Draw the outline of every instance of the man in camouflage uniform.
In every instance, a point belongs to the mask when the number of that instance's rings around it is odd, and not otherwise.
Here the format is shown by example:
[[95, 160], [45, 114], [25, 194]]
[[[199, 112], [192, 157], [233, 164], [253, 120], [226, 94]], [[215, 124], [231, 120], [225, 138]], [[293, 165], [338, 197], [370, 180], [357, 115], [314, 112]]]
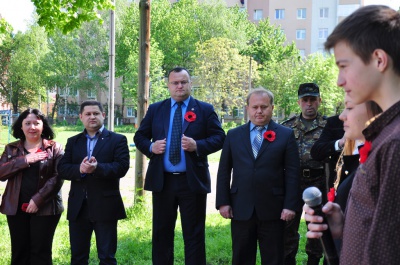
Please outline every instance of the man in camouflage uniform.
[[[284, 239], [285, 243], [285, 265], [296, 265], [296, 256], [299, 244], [299, 237], [298, 230], [301, 218], [303, 201], [302, 202], [301, 195], [305, 189], [311, 186], [315, 186], [319, 188], [323, 194], [323, 198], [326, 198], [326, 181], [324, 175], [324, 167], [323, 162], [312, 159], [310, 152], [312, 146], [319, 138], [326, 123], [326, 117], [322, 116], [318, 111], [321, 101], [318, 84], [312, 83], [300, 84], [298, 91], [298, 103], [301, 109], [301, 113], [283, 122], [283, 125], [293, 129], [297, 141], [300, 160], [300, 170], [299, 175], [301, 192], [299, 198], [299, 207], [296, 216], [293, 220], [286, 223]], [[307, 239], [306, 248], [306, 252], [308, 256], [308, 260], [307, 265], [319, 264], [319, 261], [323, 253], [322, 247], [318, 239]]]

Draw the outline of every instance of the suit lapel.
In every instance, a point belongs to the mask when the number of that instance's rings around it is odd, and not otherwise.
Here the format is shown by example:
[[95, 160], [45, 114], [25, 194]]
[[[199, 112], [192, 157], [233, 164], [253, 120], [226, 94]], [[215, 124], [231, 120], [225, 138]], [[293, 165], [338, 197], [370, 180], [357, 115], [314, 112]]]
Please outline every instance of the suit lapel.
[[[247, 125], [242, 127], [243, 132], [242, 133], [244, 136], [244, 138], [238, 140], [238, 144], [244, 143], [244, 146], [246, 151], [250, 156], [254, 158], [254, 155], [252, 149], [252, 144], [250, 138], [250, 122], [248, 122]], [[247, 139], [249, 140], [244, 140]]]
[[[270, 143], [269, 141], [263, 138], [262, 137], [263, 141], [262, 139], [262, 144], [258, 153], [257, 159], [265, 150], [266, 150]], [[276, 123], [271, 120], [268, 126], [267, 130], [270, 130], [276, 132]]]
[[[197, 111], [197, 104], [195, 100], [194, 100], [192, 96], [189, 101], [189, 103], [186, 109], [186, 112], [191, 111], [195, 113], [197, 115], [199, 115]], [[190, 123], [185, 118], [184, 120], [182, 129], [182, 133], [184, 134]]]
[[103, 129], [103, 131], [97, 140], [95, 147], [93, 151], [92, 156], [96, 157], [97, 155], [109, 139], [110, 133], [107, 129]]
[[[84, 133], [83, 133], [77, 138], [76, 145], [74, 145], [78, 148], [76, 148], [77, 150], [75, 151], [74, 149], [74, 152], [77, 152], [77, 157], [82, 157], [82, 159], [87, 156], [87, 139]], [[83, 147], [85, 148], [82, 148]]]
[[170, 119], [171, 109], [171, 99], [167, 99], [169, 100], [166, 100], [164, 105], [161, 109], [161, 120], [163, 123], [163, 124], [165, 135], [166, 138], [168, 135]]

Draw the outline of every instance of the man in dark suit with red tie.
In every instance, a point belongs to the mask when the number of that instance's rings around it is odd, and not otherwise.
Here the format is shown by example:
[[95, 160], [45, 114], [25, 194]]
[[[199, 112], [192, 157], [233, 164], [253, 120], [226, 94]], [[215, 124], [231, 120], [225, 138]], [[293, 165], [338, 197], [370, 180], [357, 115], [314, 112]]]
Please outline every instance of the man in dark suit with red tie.
[[256, 263], [257, 241], [259, 245], [262, 264], [283, 264], [284, 250], [283, 240], [284, 226], [285, 221], [292, 220], [299, 205], [299, 160], [297, 144], [292, 130], [276, 123], [271, 120], [274, 107], [273, 102], [273, 94], [264, 88], [251, 90], [248, 96], [246, 109], [249, 116], [250, 122], [229, 131], [225, 140], [221, 155], [217, 178], [216, 206], [223, 218], [231, 218], [232, 246], [232, 264], [239, 265], [250, 265]]
[[145, 189], [153, 192], [153, 213], [152, 258], [154, 265], [172, 265], [174, 261], [174, 232], [178, 206], [181, 217], [183, 237], [185, 244], [185, 264], [206, 265], [205, 242], [205, 223], [207, 194], [211, 191], [210, 185], [211, 183], [207, 157], [208, 155], [221, 149], [225, 138], [225, 134], [212, 105], [195, 99], [190, 95], [192, 83], [189, 73], [186, 69], [178, 67], [171, 70], [168, 75], [168, 87], [171, 98], [150, 105], [146, 114], [134, 136], [134, 141], [138, 149], [150, 159], [145, 182]]

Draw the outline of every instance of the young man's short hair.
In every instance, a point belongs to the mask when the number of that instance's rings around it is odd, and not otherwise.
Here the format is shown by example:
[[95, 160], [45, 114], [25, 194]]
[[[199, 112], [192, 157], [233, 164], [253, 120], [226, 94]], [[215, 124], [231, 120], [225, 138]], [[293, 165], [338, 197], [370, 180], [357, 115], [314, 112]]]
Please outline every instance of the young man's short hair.
[[379, 49], [383, 50], [392, 58], [394, 71], [400, 76], [400, 13], [384, 5], [368, 5], [360, 8], [347, 17], [340, 23], [336, 27], [330, 35], [325, 43], [325, 49], [328, 50], [332, 49], [337, 44], [342, 41], [346, 42], [350, 46], [354, 53], [360, 57], [362, 61], [366, 64], [370, 63], [371, 56], [374, 50]]

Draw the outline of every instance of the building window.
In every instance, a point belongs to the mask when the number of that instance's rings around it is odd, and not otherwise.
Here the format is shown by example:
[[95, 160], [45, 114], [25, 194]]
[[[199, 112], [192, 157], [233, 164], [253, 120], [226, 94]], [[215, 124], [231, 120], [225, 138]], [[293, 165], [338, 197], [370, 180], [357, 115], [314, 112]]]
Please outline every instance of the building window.
[[255, 21], [260, 20], [263, 18], [263, 10], [261, 9], [258, 9], [254, 10], [254, 19]]
[[329, 14], [329, 9], [327, 8], [320, 8], [320, 13], [319, 17], [322, 18], [328, 18]]
[[87, 97], [92, 99], [96, 98], [96, 91], [93, 89], [89, 89], [87, 92]]
[[132, 107], [127, 107], [127, 117], [135, 117], [135, 115], [134, 108]]
[[299, 49], [299, 54], [303, 59], [305, 56], [305, 49]]
[[318, 38], [321, 39], [327, 39], [328, 35], [328, 29], [326, 28], [321, 28], [320, 27], [319, 32]]
[[304, 40], [306, 37], [306, 30], [304, 29], [298, 29], [300, 30], [296, 30], [296, 39], [299, 40]]
[[235, 118], [240, 118], [244, 117], [244, 112], [243, 108], [234, 107], [232, 111], [232, 116]]
[[[73, 116], [78, 116], [79, 114], [79, 106], [75, 105], [72, 105], [68, 104], [67, 107], [67, 111], [66, 115]], [[65, 107], [63, 106], [59, 106], [58, 109], [58, 114], [64, 116], [65, 114]]]
[[59, 95], [63, 97], [68, 96], [76, 96], [77, 98], [78, 94], [78, 89], [76, 88], [60, 88], [59, 93], [60, 91]]
[[275, 12], [275, 19], [284, 19], [285, 17], [285, 10], [283, 9], [276, 9]]
[[297, 19], [306, 19], [306, 8], [300, 8], [298, 9], [297, 10]]

